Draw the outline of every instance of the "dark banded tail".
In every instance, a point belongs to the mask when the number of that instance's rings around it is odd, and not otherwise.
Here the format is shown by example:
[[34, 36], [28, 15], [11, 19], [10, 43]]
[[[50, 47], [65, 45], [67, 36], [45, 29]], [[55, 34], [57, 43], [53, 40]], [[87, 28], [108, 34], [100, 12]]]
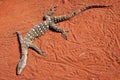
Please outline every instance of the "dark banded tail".
[[79, 14], [80, 13], [89, 9], [96, 8], [102, 8], [109, 7], [111, 6], [98, 5], [90, 5], [92, 6], [87, 6], [78, 10], [73, 12], [73, 13], [66, 15], [55, 17], [53, 17], [53, 19], [55, 23], [61, 22], [69, 19]]

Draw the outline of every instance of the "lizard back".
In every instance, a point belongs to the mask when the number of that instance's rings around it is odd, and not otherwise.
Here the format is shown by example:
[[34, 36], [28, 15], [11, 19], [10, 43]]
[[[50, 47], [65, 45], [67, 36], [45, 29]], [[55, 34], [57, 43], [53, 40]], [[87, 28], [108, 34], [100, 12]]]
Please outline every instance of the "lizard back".
[[42, 35], [48, 30], [49, 30], [49, 22], [47, 21], [45, 21], [41, 23], [36, 25], [28, 32], [24, 38], [24, 40], [29, 42], [30, 40], [32, 42], [34, 39]]

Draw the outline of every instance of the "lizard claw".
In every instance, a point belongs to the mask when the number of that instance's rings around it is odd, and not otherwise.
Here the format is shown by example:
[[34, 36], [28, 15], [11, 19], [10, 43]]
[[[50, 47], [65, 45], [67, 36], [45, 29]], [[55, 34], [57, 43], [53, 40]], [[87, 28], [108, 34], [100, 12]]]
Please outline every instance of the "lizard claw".
[[45, 52], [42, 51], [40, 54], [45, 57], [46, 56]]
[[12, 34], [17, 34], [18, 36], [19, 32], [17, 31]]
[[50, 11], [51, 9], [51, 11], [55, 11], [58, 6], [52, 6], [54, 7], [51, 7]]
[[53, 8], [57, 8], [58, 6], [59, 5], [55, 5], [54, 7], [53, 5]]
[[62, 36], [66, 41], [67, 39], [66, 31], [62, 33]]
[[67, 29], [65, 32], [69, 32]]
[[62, 33], [62, 37], [66, 40], [67, 40], [67, 35], [63, 34]]

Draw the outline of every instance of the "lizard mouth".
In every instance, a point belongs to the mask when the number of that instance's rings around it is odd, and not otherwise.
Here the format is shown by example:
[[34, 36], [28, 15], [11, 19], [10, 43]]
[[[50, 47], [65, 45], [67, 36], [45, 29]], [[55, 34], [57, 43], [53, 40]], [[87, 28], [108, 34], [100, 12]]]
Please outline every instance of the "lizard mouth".
[[21, 74], [22, 70], [19, 66], [17, 69], [17, 75]]

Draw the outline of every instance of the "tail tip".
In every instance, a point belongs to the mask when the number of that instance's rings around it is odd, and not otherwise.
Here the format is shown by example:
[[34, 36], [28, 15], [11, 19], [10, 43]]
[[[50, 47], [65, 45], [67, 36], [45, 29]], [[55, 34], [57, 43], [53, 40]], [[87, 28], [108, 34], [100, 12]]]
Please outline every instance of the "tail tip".
[[105, 5], [102, 6], [105, 7], [112, 7], [112, 5], [103, 6]]

